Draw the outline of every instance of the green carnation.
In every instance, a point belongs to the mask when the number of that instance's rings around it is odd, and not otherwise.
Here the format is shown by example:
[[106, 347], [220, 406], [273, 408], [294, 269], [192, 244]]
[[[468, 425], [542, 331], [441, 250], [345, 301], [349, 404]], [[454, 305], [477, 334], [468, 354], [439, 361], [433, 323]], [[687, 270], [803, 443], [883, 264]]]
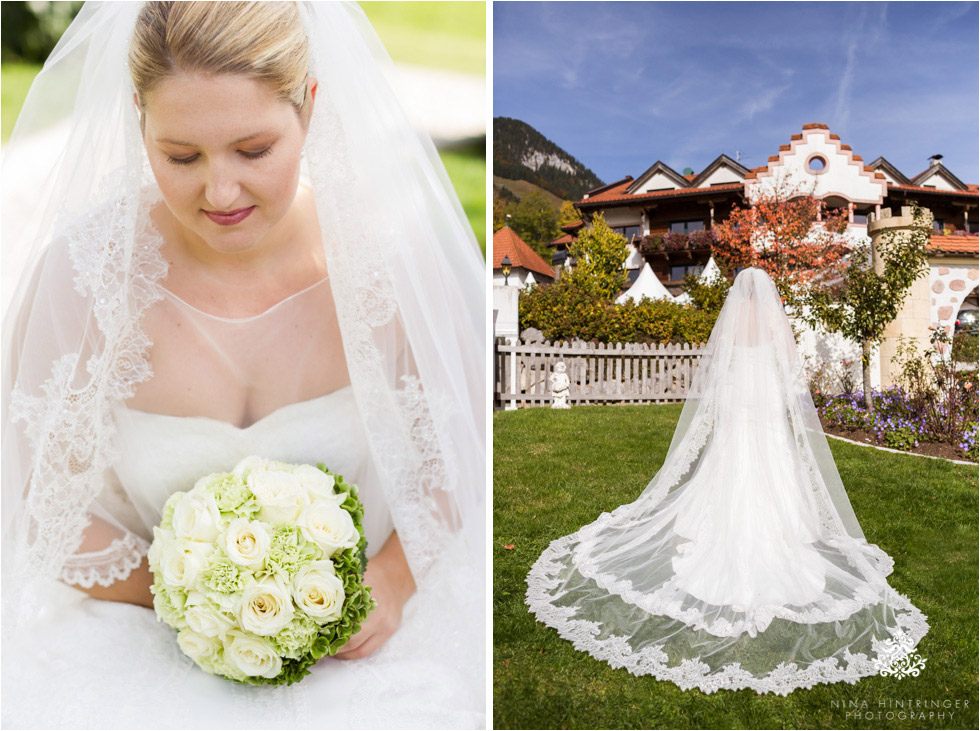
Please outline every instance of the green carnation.
[[307, 541], [298, 526], [290, 524], [284, 524], [276, 528], [272, 534], [270, 547], [266, 559], [266, 568], [271, 571], [282, 574], [291, 580], [301, 567], [312, 561], [317, 559], [320, 552], [317, 546]]
[[248, 488], [243, 478], [232, 473], [219, 473], [210, 476], [203, 484], [203, 488], [213, 496], [218, 508], [222, 513], [231, 512], [238, 516], [244, 516], [251, 517], [258, 509], [254, 496]]
[[286, 658], [297, 660], [309, 653], [319, 632], [319, 626], [313, 619], [302, 613], [297, 613], [288, 625], [271, 639], [279, 654]]
[[151, 591], [154, 597], [153, 601], [155, 610], [158, 618], [170, 626], [179, 630], [187, 627], [184, 617], [184, 612], [187, 596], [182, 590], [166, 586], [161, 576], [157, 575]]
[[203, 575], [203, 585], [212, 591], [224, 594], [235, 594], [244, 590], [251, 582], [251, 572], [244, 568], [233, 563], [225, 556], [217, 555]]

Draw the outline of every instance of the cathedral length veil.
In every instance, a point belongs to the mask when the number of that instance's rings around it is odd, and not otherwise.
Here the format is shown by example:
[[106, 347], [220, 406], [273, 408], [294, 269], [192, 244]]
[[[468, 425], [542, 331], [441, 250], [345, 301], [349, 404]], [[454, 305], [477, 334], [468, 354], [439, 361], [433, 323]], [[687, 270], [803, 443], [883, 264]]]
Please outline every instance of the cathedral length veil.
[[[146, 552], [152, 521], [112, 475], [118, 456], [114, 410], [154, 378], [144, 317], [162, 298], [168, 268], [147, 213], [160, 199], [143, 147], [126, 57], [140, 3], [87, 3], [56, 47], [32, 87], [4, 157], [3, 196], [3, 612], [5, 635], [22, 634], [49, 609], [44, 588], [60, 575], [86, 587], [127, 577]], [[437, 584], [448, 606], [465, 620], [426, 650], [457, 658], [460, 675], [469, 673], [483, 698], [485, 479], [485, 276], [479, 248], [429, 136], [414, 130], [385, 75], [392, 63], [356, 3], [299, 3], [309, 42], [310, 72], [320, 87], [304, 152], [320, 225], [332, 296], [356, 406], [370, 449], [371, 465], [364, 479], [383, 494], [420, 592]], [[40, 183], [28, 188], [7, 171], [28, 169]]]
[[874, 675], [911, 650], [929, 629], [924, 615], [885, 581], [894, 563], [878, 546], [868, 544], [847, 498], [811, 399], [791, 328], [772, 280], [762, 270], [750, 269], [738, 274], [702, 355], [664, 464], [636, 501], [603, 515], [573, 534], [551, 542], [527, 576], [527, 603], [538, 619], [583, 650], [615, 667], [709, 693], [722, 689], [749, 689], [785, 695], [798, 688]]

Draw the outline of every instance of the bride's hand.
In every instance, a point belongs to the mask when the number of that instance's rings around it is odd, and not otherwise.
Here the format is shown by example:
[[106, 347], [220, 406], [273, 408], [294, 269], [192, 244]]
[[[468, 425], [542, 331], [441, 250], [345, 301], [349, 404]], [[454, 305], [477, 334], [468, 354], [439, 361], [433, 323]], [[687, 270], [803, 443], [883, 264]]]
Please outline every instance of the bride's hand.
[[365, 657], [380, 648], [397, 630], [401, 622], [403, 606], [415, 591], [416, 586], [397, 535], [394, 531], [380, 551], [368, 561], [364, 583], [371, 588], [371, 594], [378, 606], [371, 612], [358, 633], [354, 635], [335, 657], [346, 660]]

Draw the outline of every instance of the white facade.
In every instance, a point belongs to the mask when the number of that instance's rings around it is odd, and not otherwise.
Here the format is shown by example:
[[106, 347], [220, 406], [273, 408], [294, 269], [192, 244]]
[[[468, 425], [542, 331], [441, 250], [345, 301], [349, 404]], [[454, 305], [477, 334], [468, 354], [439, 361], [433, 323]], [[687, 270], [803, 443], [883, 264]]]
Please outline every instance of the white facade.
[[709, 188], [713, 185], [727, 183], [738, 183], [743, 181], [743, 176], [738, 172], [725, 165], [721, 165], [704, 180], [698, 187], [703, 188]]
[[670, 189], [677, 189], [681, 187], [670, 177], [662, 173], [656, 173], [647, 180], [638, 189], [634, 191], [634, 194], [638, 194], [651, 192], [659, 190]]
[[802, 188], [801, 193], [808, 193], [818, 198], [838, 197], [852, 203], [878, 205], [887, 194], [887, 181], [875, 177], [875, 173], [867, 171], [863, 162], [855, 159], [852, 151], [843, 149], [839, 140], [833, 139], [828, 129], [817, 128], [804, 130], [800, 139], [790, 141], [790, 149], [779, 152], [779, 160], [769, 163], [766, 171], [758, 173], [755, 180], [746, 180], [746, 193], [750, 201], [755, 200], [760, 192], [778, 189], [780, 185], [795, 186]]

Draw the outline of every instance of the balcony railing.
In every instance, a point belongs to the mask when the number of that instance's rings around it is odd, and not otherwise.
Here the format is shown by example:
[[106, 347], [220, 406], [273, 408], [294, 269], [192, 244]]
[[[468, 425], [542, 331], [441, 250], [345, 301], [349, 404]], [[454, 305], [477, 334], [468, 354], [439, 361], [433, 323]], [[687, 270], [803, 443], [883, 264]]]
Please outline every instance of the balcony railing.
[[641, 254], [667, 253], [685, 251], [709, 250], [713, 248], [717, 240], [713, 230], [701, 230], [688, 233], [649, 234], [639, 238], [637, 241]]

